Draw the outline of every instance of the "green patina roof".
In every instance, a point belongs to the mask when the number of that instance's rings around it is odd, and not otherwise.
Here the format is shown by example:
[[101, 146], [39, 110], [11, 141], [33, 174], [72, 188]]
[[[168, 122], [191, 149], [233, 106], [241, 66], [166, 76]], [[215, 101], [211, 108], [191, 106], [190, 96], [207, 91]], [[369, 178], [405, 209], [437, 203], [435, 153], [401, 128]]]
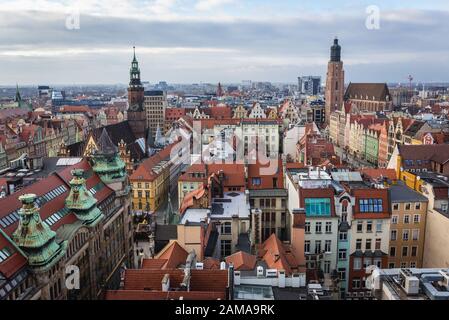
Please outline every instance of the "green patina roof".
[[118, 153], [118, 149], [112, 142], [106, 130], [104, 128], [100, 137], [97, 142], [98, 146], [98, 150], [92, 155], [93, 169], [100, 177], [106, 184], [119, 181], [124, 181], [126, 174], [126, 166], [125, 162], [121, 159]]
[[12, 239], [27, 256], [30, 267], [34, 268], [43, 269], [49, 268], [65, 254], [66, 242], [58, 244], [55, 240], [56, 236], [56, 233], [50, 229], [47, 225], [43, 223], [40, 217], [38, 209], [35, 204], [36, 196], [35, 194], [26, 194], [19, 197], [19, 199], [23, 205], [19, 212], [20, 219], [19, 226], [13, 234]]
[[86, 182], [84, 178], [83, 179], [84, 170], [80, 169], [76, 169], [72, 171], [73, 179], [70, 181], [71, 189], [69, 194], [65, 201], [65, 204], [68, 209], [74, 212], [78, 219], [83, 221], [89, 225], [95, 224], [100, 221], [104, 217], [100, 210], [96, 207], [97, 201], [90, 192], [86, 189]]

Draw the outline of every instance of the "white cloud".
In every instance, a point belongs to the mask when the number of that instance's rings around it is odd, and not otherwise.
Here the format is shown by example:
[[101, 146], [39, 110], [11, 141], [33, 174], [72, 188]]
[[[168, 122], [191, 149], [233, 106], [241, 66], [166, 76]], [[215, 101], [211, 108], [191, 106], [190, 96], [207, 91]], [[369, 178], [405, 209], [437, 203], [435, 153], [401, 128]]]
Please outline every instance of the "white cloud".
[[235, 2], [235, 0], [198, 0], [198, 1], [195, 6], [195, 8], [201, 11], [209, 11], [213, 9], [215, 9], [226, 4], [229, 4]]

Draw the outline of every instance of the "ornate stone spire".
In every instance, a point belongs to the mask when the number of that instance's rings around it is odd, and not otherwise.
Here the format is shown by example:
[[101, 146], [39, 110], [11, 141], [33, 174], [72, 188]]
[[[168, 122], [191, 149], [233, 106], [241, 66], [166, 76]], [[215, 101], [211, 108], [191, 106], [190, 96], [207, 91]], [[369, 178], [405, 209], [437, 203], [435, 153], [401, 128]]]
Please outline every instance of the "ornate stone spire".
[[19, 197], [19, 199], [22, 203], [22, 207], [19, 212], [20, 219], [18, 227], [12, 235], [12, 239], [17, 245], [27, 256], [29, 266], [35, 270], [45, 271], [52, 267], [58, 260], [64, 256], [67, 242], [56, 243], [56, 233], [49, 228], [46, 224], [42, 222], [38, 209], [35, 202], [37, 196], [34, 194], [26, 194]]
[[73, 177], [70, 183], [71, 189], [69, 194], [65, 201], [66, 207], [70, 210], [76, 215], [78, 219], [83, 221], [87, 226], [93, 226], [97, 224], [104, 217], [103, 215], [96, 205], [97, 201], [90, 192], [86, 189], [86, 182], [83, 177], [84, 171], [83, 169], [76, 169], [71, 171]]

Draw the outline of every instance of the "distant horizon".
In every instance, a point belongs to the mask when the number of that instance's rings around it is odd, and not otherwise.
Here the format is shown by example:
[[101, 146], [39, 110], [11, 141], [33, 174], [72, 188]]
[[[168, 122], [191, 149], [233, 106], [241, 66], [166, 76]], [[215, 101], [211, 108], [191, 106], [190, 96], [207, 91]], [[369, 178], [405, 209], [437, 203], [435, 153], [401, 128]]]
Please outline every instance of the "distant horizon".
[[[78, 87], [87, 86], [121, 86], [127, 88], [129, 84], [127, 83], [76, 83], [46, 84], [48, 83], [40, 84], [22, 84], [18, 83], [19, 88], [36, 88], [36, 90], [38, 86], [49, 86], [52, 90], [55, 87], [67, 87], [80, 86]], [[175, 85], [191, 85], [195, 84], [204, 85], [214, 85], [216, 86], [220, 83], [223, 85], [243, 85], [243, 81], [237, 82], [210, 82], [205, 81], [201, 82], [187, 82], [179, 83], [162, 80], [160, 81], [165, 82], [170, 86]], [[401, 86], [410, 86], [410, 83], [405, 81], [401, 82], [388, 81], [386, 82], [367, 82], [345, 81], [345, 86], [351, 83], [385, 83], [388, 85], [396, 85], [401, 84]], [[428, 85], [449, 85], [449, 80], [447, 81], [436, 81], [416, 82], [412, 82], [412, 86], [419, 86], [423, 84]], [[261, 83], [268, 82], [274, 85], [297, 85], [297, 82], [277, 82], [266, 80], [248, 80], [254, 83]], [[5, 88], [16, 88], [17, 84], [0, 84], [0, 88], [4, 89]], [[159, 84], [159, 80], [158, 82], [150, 82], [150, 86], [153, 86]], [[325, 88], [325, 79], [322, 78], [321, 86]], [[142, 80], [143, 84], [149, 81]]]

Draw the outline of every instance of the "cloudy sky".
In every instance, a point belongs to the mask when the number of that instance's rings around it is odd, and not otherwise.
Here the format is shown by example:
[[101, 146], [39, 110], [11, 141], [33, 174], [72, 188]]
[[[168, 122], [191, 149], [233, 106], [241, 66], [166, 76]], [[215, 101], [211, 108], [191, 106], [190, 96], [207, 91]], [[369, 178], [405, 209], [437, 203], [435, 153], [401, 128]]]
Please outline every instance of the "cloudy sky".
[[[132, 45], [136, 46], [143, 79], [154, 83], [162, 80], [175, 83], [210, 82], [239, 82], [243, 80], [294, 82], [298, 75], [325, 75], [330, 46], [335, 35], [340, 39], [347, 81], [370, 81], [406, 82], [407, 75], [412, 74], [417, 82], [449, 81], [449, 1], [445, 0], [338, 0], [81, 0], [77, 1], [55, 0], [0, 0], [0, 85], [23, 84], [61, 84], [126, 83], [132, 54]], [[367, 8], [374, 5], [379, 8], [379, 29], [367, 29], [366, 22], [368, 17]]]

